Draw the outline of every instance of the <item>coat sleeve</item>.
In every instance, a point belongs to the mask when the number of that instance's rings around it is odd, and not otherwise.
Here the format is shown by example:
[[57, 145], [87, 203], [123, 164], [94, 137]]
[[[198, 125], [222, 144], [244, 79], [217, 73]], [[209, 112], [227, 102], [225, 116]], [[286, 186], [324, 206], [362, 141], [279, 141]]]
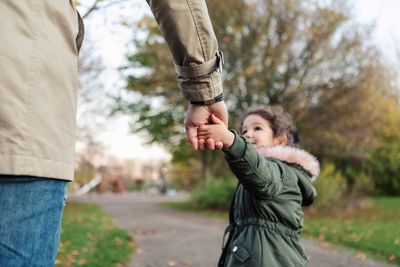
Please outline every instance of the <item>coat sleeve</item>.
[[190, 101], [205, 101], [213, 99], [221, 94], [223, 90], [222, 86], [221, 77], [223, 58], [222, 54], [218, 50], [218, 43], [211, 22], [205, 0], [147, 0], [153, 14], [164, 36], [175, 63], [175, 68], [177, 72], [179, 85], [185, 97]]
[[284, 174], [284, 170], [283, 165], [276, 161], [265, 158], [258, 153], [253, 145], [248, 142], [244, 137], [239, 135], [234, 131], [235, 136], [235, 140], [232, 146], [228, 149], [224, 149], [225, 157], [231, 169], [242, 185], [254, 196], [261, 199], [267, 199], [275, 196], [281, 192], [283, 182], [282, 181]]

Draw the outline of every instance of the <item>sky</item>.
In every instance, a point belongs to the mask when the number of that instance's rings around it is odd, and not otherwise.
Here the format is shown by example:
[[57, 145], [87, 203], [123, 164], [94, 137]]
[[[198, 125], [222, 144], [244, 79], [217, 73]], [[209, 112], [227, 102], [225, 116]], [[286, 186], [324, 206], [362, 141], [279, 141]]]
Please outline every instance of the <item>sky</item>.
[[[100, 12], [86, 22], [86, 31], [90, 38], [96, 45], [96, 51], [100, 54], [107, 68], [105, 87], [111, 90], [120, 78], [115, 69], [123, 64], [128, 47], [128, 43], [131, 38], [133, 33], [131, 29], [122, 27], [115, 27], [119, 17], [121, 14], [131, 23], [140, 18], [145, 14], [151, 14], [146, 2], [142, 0], [132, 0], [130, 4], [123, 7], [110, 8], [103, 12]], [[397, 29], [400, 24], [400, 0], [355, 0], [353, 9], [354, 19], [358, 22], [364, 24], [374, 24], [373, 41], [380, 49], [389, 62], [393, 61], [396, 50], [400, 44], [400, 31]], [[126, 116], [116, 119], [112, 119], [107, 127], [102, 132], [97, 135], [99, 141], [103, 143], [110, 154], [121, 159], [135, 159], [140, 158], [149, 159], [153, 158], [170, 159], [170, 154], [160, 146], [156, 145], [145, 145], [142, 138], [129, 132], [128, 122], [130, 118]]]
[[375, 42], [389, 61], [393, 60], [396, 50], [400, 48], [400, 32], [398, 28], [400, 24], [400, 17], [399, 13], [400, 7], [400, 0], [357, 0], [355, 3], [355, 7], [354, 12], [356, 20], [362, 23], [374, 23], [376, 28], [373, 35]]

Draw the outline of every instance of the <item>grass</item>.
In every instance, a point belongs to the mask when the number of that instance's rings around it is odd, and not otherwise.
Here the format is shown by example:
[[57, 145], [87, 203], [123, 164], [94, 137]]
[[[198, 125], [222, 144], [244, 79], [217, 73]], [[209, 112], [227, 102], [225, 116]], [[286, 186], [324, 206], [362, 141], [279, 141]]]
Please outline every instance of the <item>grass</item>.
[[111, 218], [95, 204], [71, 203], [67, 203], [63, 216], [61, 239], [58, 256], [54, 266], [61, 267], [89, 266], [92, 267], [110, 267], [123, 266], [123, 263], [129, 260], [134, 248], [134, 244], [131, 238], [127, 232], [116, 227]]
[[336, 211], [322, 215], [317, 213], [307, 213], [305, 219], [305, 225], [304, 234], [312, 237], [321, 241], [327, 241], [332, 243], [346, 246], [355, 249], [359, 252], [359, 256], [364, 257], [363, 253], [373, 258], [384, 260], [393, 264], [400, 265], [400, 198], [387, 198], [375, 198], [370, 200], [371, 204], [366, 208], [355, 210], [351, 212], [344, 212]]
[[[367, 256], [376, 259], [389, 262], [400, 266], [400, 197], [387, 197], [383, 198], [373, 198], [368, 201], [370, 204], [363, 208], [349, 212], [344, 212], [339, 210], [320, 213], [316, 212], [310, 213], [306, 212], [305, 219], [305, 227], [303, 235], [311, 237], [315, 239], [351, 248], [357, 251], [357, 257], [363, 258]], [[202, 215], [215, 217], [227, 220], [228, 216], [226, 211], [214, 211], [198, 209], [189, 202], [166, 202], [161, 205], [168, 207], [197, 213]]]

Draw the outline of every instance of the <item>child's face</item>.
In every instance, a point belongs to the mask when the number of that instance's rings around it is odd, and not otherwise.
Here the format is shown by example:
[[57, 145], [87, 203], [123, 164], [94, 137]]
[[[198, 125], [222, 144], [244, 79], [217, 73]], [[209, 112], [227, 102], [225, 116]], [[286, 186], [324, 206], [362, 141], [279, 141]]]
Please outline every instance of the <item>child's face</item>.
[[260, 116], [255, 114], [251, 114], [245, 118], [243, 122], [242, 133], [248, 141], [257, 147], [266, 146], [274, 146], [274, 135], [269, 123], [269, 122]]

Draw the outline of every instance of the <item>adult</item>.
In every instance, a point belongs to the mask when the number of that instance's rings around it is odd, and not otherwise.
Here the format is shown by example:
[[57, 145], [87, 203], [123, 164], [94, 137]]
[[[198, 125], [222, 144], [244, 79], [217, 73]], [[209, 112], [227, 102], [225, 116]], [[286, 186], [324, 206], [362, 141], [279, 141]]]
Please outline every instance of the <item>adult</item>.
[[[67, 182], [73, 180], [74, 170], [75, 128], [78, 79], [78, 53], [83, 35], [83, 29], [81, 21], [72, 2], [68, 0], [26, 0], [22, 1], [4, 0], [0, 2], [0, 30], [2, 37], [0, 44], [0, 267], [35, 266], [53, 266], [57, 252], [62, 214]], [[214, 113], [227, 123], [226, 107], [223, 103], [221, 77], [222, 56], [218, 51], [217, 43], [204, 0], [158, 0], [147, 1], [165, 37], [175, 61], [179, 84], [184, 95], [190, 102], [185, 121], [187, 136], [194, 149], [213, 149], [221, 146], [212, 140], [197, 140], [197, 126], [207, 123], [210, 114]]]

